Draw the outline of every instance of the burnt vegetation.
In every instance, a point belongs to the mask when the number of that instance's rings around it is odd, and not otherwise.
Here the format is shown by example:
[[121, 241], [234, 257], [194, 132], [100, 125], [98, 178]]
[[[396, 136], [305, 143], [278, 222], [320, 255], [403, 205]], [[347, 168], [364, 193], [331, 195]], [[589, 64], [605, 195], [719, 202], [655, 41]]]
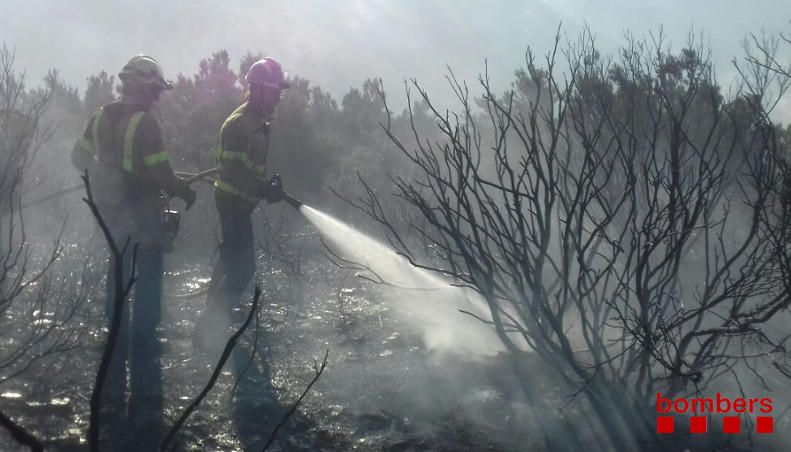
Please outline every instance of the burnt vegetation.
[[[656, 392], [672, 395], [699, 394], [712, 388], [741, 386], [738, 376], [748, 372], [770, 388], [758, 370], [785, 360], [788, 334], [773, 323], [788, 308], [786, 220], [787, 175], [780, 129], [769, 120], [766, 109], [785, 88], [784, 74], [752, 57], [748, 68], [740, 67], [745, 89], [729, 100], [720, 91], [704, 50], [692, 40], [678, 55], [668, 50], [661, 34], [642, 41], [629, 37], [618, 58], [602, 58], [588, 32], [573, 44], [556, 46], [542, 61], [528, 51], [526, 69], [517, 73], [515, 89], [501, 96], [494, 92], [485, 74], [479, 79], [481, 98], [472, 99], [468, 85], [449, 77], [462, 109], [457, 113], [440, 112], [415, 80], [411, 85], [427, 105], [442, 135], [436, 141], [425, 140], [413, 129], [416, 147], [403, 146], [387, 121], [385, 131], [418, 170], [412, 178], [395, 178], [397, 196], [426, 221], [408, 226], [433, 247], [434, 254], [423, 260], [410, 254], [403, 236], [391, 241], [417, 264], [443, 274], [474, 290], [489, 305], [490, 323], [514, 358], [513, 364], [549, 448], [578, 448], [586, 434], [570, 417], [558, 414], [562, 435], [541, 414], [559, 409], [547, 405], [517, 361], [521, 351], [535, 352], [552, 376], [572, 388], [572, 403], [585, 404], [607, 436], [605, 443], [619, 450], [664, 446], [667, 439], [654, 434]], [[373, 193], [368, 202], [357, 205], [382, 223], [390, 224]]]
[[[169, 262], [163, 327], [166, 416], [172, 428], [161, 446], [167, 450], [217, 449], [346, 450], [354, 445], [373, 450], [639, 450], [698, 446], [751, 448], [782, 440], [789, 421], [788, 305], [791, 301], [791, 128], [774, 122], [771, 115], [791, 82], [791, 67], [779, 56], [791, 48], [788, 37], [750, 37], [735, 63], [740, 83], [726, 92], [717, 79], [705, 47], [692, 36], [682, 49], [671, 49], [660, 32], [644, 38], [628, 36], [616, 56], [602, 55], [588, 31], [569, 42], [559, 36], [548, 55], [528, 53], [509, 90], [492, 87], [485, 70], [475, 84], [447, 75], [456, 99], [450, 110], [438, 105], [415, 79], [406, 83], [406, 109], [395, 113], [380, 81], [372, 79], [337, 100], [297, 75], [277, 110], [269, 165], [281, 173], [289, 191], [390, 244], [414, 266], [436, 274], [485, 307], [485, 314], [459, 310], [496, 334], [500, 354], [448, 366], [441, 377], [451, 381], [445, 398], [417, 385], [437, 383], [430, 364], [437, 358], [422, 348], [418, 332], [376, 303], [389, 281], [349, 278], [356, 267], [330, 251], [330, 263], [318, 234], [287, 206], [265, 206], [256, 226], [259, 283], [218, 364], [193, 356], [189, 343], [205, 277], [216, 253], [217, 223], [209, 184], [199, 185], [199, 201], [186, 217]], [[82, 96], [51, 71], [41, 87], [29, 88], [14, 66], [13, 52], [4, 46], [0, 57], [0, 424], [10, 433], [1, 445], [21, 444], [34, 450], [99, 448], [101, 390], [118, 325], [105, 332], [101, 305], [107, 244], [120, 268], [135, 244], [115, 243], [106, 231], [85, 177], [89, 209], [68, 191], [79, 179], [68, 164], [68, 150], [91, 111], [116, 97], [114, 77], [103, 71], [90, 78]], [[220, 123], [244, 98], [241, 74], [262, 55], [247, 53], [236, 69], [224, 50], [200, 62], [195, 75], [180, 75], [157, 109], [175, 168], [193, 175], [211, 167]], [[775, 437], [727, 436], [656, 435], [656, 393], [674, 397], [700, 397], [718, 391], [749, 397], [774, 396]], [[278, 411], [263, 413], [227, 403], [268, 383], [271, 378], [281, 392]], [[398, 378], [417, 375], [405, 365], [379, 364], [383, 344], [399, 342], [408, 365], [426, 370], [412, 385]], [[223, 368], [235, 346], [248, 351], [252, 383], [236, 380]], [[469, 404], [466, 381], [492, 385], [497, 396]], [[134, 285], [134, 275], [115, 291], [118, 307]], [[304, 364], [324, 352], [324, 360], [309, 369]], [[404, 337], [381, 335], [399, 327]], [[482, 412], [493, 407], [502, 418]]]

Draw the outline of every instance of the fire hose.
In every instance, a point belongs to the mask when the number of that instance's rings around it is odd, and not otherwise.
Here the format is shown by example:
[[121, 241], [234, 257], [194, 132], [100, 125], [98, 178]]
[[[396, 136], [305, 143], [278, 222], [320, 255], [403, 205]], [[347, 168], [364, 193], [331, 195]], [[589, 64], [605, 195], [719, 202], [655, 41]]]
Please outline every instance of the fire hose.
[[[283, 189], [282, 177], [276, 173], [265, 186], [261, 194], [264, 199], [271, 203], [284, 201], [297, 210], [303, 205], [301, 201]], [[200, 181], [213, 184], [215, 180], [214, 176], [219, 172], [219, 168], [212, 168], [198, 173], [176, 172], [176, 176], [182, 178], [188, 185]], [[166, 207], [163, 213], [164, 224], [171, 246], [180, 226], [180, 220], [181, 214]], [[83, 184], [78, 184], [58, 191], [23, 204], [21, 208], [25, 209], [85, 188]], [[164, 294], [169, 298], [189, 299], [205, 294], [208, 290], [208, 285], [193, 292], [185, 294]], [[170, 252], [170, 248], [166, 246], [166, 252]]]
[[175, 172], [176, 176], [183, 178], [189, 184], [199, 181], [210, 183], [214, 183], [214, 178], [210, 178], [219, 172], [219, 168], [211, 168], [211, 169], [203, 171], [199, 173]]
[[[264, 199], [271, 203], [275, 203], [281, 201], [285, 201], [291, 206], [298, 210], [304, 203], [287, 192], [283, 188], [282, 179], [279, 174], [275, 174], [264, 188], [261, 194]], [[168, 298], [187, 300], [201, 296], [209, 292], [209, 285], [207, 285], [191, 292], [180, 294], [165, 293], [164, 296]], [[193, 175], [188, 173], [177, 173], [178, 176], [185, 177], [188, 183], [199, 180], [204, 180], [208, 182], [207, 178], [218, 171], [214, 169]], [[176, 231], [173, 231], [174, 238], [178, 227], [176, 224]]]
[[[283, 200], [293, 207], [298, 209], [303, 203], [284, 190], [282, 187], [282, 181], [278, 173], [269, 182], [270, 191], [279, 192], [276, 196], [281, 198], [277, 200]], [[179, 177], [183, 177], [188, 184], [200, 181], [211, 183], [215, 182], [213, 176], [219, 172], [219, 168], [213, 168], [198, 173], [178, 172], [174, 173]], [[34, 200], [23, 203], [21, 207], [25, 209], [68, 194], [84, 188], [84, 184], [79, 184], [55, 192]]]
[[84, 184], [80, 184], [75, 186], [69, 187], [34, 200], [26, 202], [21, 206], [22, 210], [39, 204], [57, 198], [84, 188]]
[[[55, 192], [33, 200], [23, 203], [21, 207], [25, 209], [68, 194], [80, 190], [84, 188], [84, 184], [81, 183]], [[175, 174], [180, 177], [183, 177], [188, 184], [191, 184], [198, 181], [203, 181], [213, 183], [213, 179], [209, 179], [219, 171], [217, 168], [212, 168], [199, 173], [176, 172]]]

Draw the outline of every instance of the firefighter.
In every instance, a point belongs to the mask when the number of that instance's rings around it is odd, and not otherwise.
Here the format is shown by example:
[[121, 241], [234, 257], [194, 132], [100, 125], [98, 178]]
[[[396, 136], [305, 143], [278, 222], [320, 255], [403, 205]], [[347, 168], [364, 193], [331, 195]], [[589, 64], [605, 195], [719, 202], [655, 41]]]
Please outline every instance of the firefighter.
[[[156, 329], [160, 322], [163, 251], [170, 247], [164, 221], [164, 195], [181, 198], [189, 209], [197, 196], [187, 183], [174, 175], [157, 120], [149, 111], [158, 100], [162, 91], [171, 89], [172, 85], [165, 79], [160, 64], [151, 56], [137, 55], [129, 60], [118, 75], [121, 81], [121, 100], [101, 106], [92, 116], [82, 136], [74, 147], [72, 161], [79, 171], [88, 171], [97, 205], [119, 247], [130, 241], [124, 256], [124, 281], [115, 281], [113, 277], [113, 256], [110, 263], [105, 311], [109, 323], [114, 310], [114, 284], [127, 284], [132, 273], [133, 246], [137, 245], [133, 304], [125, 302], [122, 314], [122, 325], [104, 392], [104, 423], [110, 430], [103, 430], [117, 441], [131, 425], [131, 447], [136, 450], [157, 450], [161, 434], [162, 390], [159, 342]], [[127, 360], [129, 369], [129, 402], [127, 415], [125, 403]]]
[[[222, 239], [219, 258], [213, 272], [208, 294], [207, 307], [196, 328], [196, 346], [215, 353], [223, 348], [228, 335], [227, 326], [232, 322], [232, 315], [255, 272], [254, 236], [251, 215], [261, 198], [271, 203], [281, 200], [282, 192], [266, 176], [266, 163], [269, 150], [269, 138], [272, 116], [283, 91], [290, 86], [280, 64], [272, 58], [264, 58], [252, 64], [245, 77], [248, 87], [247, 100], [228, 116], [221, 128], [219, 148], [215, 151], [219, 175], [215, 183], [215, 203], [221, 223]], [[235, 352], [234, 361], [240, 356]]]

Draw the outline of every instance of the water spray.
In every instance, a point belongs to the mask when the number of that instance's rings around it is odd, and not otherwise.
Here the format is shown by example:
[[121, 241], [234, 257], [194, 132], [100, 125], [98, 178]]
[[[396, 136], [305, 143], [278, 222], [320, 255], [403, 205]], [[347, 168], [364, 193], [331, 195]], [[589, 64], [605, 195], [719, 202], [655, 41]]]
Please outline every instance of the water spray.
[[336, 255], [360, 271], [358, 277], [379, 284], [384, 301], [422, 332], [425, 345], [430, 350], [445, 351], [472, 356], [494, 355], [505, 348], [491, 327], [478, 319], [491, 320], [491, 314], [485, 300], [473, 290], [455, 285], [443, 275], [415, 265], [406, 257], [400, 254], [390, 246], [360, 231], [343, 221], [317, 209], [302, 204], [299, 211], [318, 231], [327, 247]]
[[[492, 330], [477, 319], [490, 317], [488, 306], [482, 298], [471, 290], [459, 287], [434, 272], [416, 266], [408, 259], [389, 246], [328, 214], [305, 204], [283, 189], [283, 183], [280, 175], [276, 173], [262, 190], [261, 196], [271, 203], [285, 201], [300, 212], [321, 236], [325, 245], [339, 257], [361, 270], [358, 277], [382, 285], [385, 299], [412, 320], [413, 324], [422, 330], [426, 345], [432, 349], [488, 355], [502, 351], [503, 346]], [[470, 316], [463, 315], [459, 311], [474, 314]]]

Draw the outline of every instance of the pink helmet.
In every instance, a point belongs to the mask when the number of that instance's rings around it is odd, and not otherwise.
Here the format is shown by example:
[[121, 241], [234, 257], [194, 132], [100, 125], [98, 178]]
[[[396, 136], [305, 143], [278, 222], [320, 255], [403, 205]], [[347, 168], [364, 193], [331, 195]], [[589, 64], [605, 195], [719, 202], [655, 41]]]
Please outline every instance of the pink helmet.
[[273, 58], [266, 57], [258, 61], [251, 65], [244, 79], [250, 84], [255, 84], [282, 89], [287, 89], [290, 85], [286, 79], [287, 73], [284, 73], [280, 64]]

